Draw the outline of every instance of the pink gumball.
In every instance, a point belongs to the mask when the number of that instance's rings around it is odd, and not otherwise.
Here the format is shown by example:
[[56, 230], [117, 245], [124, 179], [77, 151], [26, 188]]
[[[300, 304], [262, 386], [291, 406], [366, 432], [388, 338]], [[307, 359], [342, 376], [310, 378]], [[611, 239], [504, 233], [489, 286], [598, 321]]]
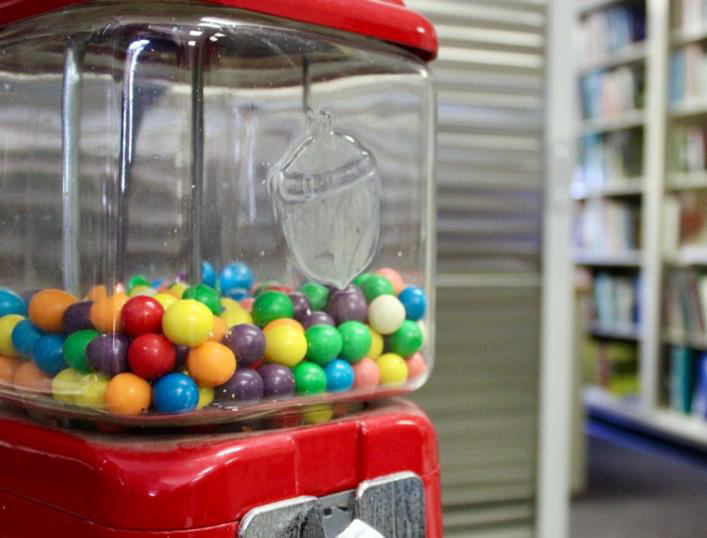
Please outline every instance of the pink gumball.
[[417, 352], [412, 355], [406, 359], [408, 370], [408, 379], [412, 380], [418, 377], [426, 372], [427, 368], [424, 357], [421, 352]]
[[252, 311], [252, 307], [254, 300], [254, 298], [250, 297], [251, 298], [246, 298], [239, 301], [240, 304], [243, 309], [250, 313]]
[[374, 388], [378, 385], [380, 377], [380, 371], [374, 360], [367, 357], [352, 365], [354, 373], [354, 378], [353, 389], [370, 389]]
[[375, 274], [383, 276], [389, 280], [393, 287], [394, 292], [396, 296], [400, 293], [405, 286], [403, 279], [399, 273], [393, 269], [389, 268], [381, 268], [377, 270], [376, 269]]

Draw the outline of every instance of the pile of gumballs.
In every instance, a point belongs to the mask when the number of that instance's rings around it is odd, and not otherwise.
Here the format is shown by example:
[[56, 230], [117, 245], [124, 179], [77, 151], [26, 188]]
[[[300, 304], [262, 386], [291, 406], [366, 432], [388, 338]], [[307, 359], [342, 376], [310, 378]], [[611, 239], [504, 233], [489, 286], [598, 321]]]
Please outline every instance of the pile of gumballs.
[[110, 291], [102, 284], [91, 289], [82, 300], [59, 289], [33, 290], [19, 294], [0, 288], [0, 389], [49, 395], [59, 402], [124, 415], [137, 415], [152, 410], [163, 413], [187, 412], [215, 404], [250, 403], [263, 400], [402, 385], [426, 372], [425, 360], [420, 351], [424, 342], [425, 293], [417, 287], [405, 285], [399, 273], [389, 267], [360, 275], [344, 290], [304, 281], [296, 291], [272, 281], [255, 284], [252, 271], [243, 263], [234, 262], [224, 267], [218, 275], [207, 262], [202, 264], [202, 283], [190, 286], [181, 281], [161, 283], [137, 276]]

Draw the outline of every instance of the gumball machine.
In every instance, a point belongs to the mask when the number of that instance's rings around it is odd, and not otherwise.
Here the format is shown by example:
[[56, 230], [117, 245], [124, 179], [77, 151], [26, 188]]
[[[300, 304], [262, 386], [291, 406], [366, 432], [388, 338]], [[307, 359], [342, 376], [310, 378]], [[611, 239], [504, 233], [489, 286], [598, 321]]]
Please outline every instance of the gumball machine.
[[398, 0], [55, 0], [44, 2], [17, 0], [0, 5], [0, 129], [4, 130], [0, 163], [0, 253], [0, 536], [4, 538], [61, 537], [441, 537], [436, 434], [425, 414], [400, 396], [421, 386], [432, 372], [434, 343], [434, 90], [427, 66], [438, 48], [432, 25]]

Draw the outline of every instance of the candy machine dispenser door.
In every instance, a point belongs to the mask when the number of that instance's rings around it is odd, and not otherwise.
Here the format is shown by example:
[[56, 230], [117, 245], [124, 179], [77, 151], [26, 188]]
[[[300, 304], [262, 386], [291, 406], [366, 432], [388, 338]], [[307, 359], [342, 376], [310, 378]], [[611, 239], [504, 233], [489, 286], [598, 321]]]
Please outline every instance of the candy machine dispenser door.
[[381, 179], [374, 157], [352, 137], [332, 130], [332, 117], [325, 110], [315, 114], [311, 113], [307, 137], [292, 150], [274, 170], [270, 179], [275, 210], [294, 262], [302, 273], [310, 279], [343, 288], [347, 285], [370, 264], [378, 248], [381, 222]]

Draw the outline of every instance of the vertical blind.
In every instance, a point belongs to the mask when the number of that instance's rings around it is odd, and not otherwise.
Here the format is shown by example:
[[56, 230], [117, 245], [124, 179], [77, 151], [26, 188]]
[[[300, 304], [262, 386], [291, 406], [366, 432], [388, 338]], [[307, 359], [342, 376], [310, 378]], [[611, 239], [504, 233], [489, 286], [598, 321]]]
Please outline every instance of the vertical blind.
[[540, 306], [541, 217], [543, 193], [543, 133], [544, 39], [546, 0], [407, 0], [406, 5], [427, 15], [436, 26], [441, 45], [438, 59], [432, 65], [438, 89], [438, 137], [437, 160], [438, 209], [437, 351], [435, 371], [427, 385], [413, 397], [434, 420], [440, 436], [445, 536], [456, 536], [520, 538], [534, 536]]

